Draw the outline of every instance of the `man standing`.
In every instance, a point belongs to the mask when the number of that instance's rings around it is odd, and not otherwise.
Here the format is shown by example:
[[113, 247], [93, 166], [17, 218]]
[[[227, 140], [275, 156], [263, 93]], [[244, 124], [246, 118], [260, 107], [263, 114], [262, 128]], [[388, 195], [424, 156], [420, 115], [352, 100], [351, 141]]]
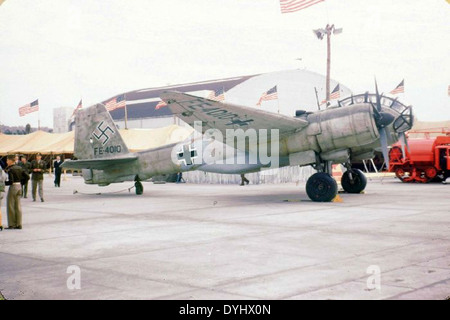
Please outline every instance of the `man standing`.
[[[23, 155], [20, 160], [22, 161], [19, 164], [27, 175], [29, 175], [31, 170], [31, 165], [27, 160], [25, 156]], [[29, 181], [27, 180], [23, 180], [22, 182], [21, 180], [22, 190], [22, 196], [23, 198], [27, 198], [28, 184]]]
[[15, 159], [12, 155], [7, 158], [7, 165], [6, 171], [8, 175], [8, 179], [5, 184], [9, 186], [7, 198], [8, 229], [22, 229], [22, 212], [20, 199], [22, 194], [21, 181], [27, 178], [27, 175], [21, 167], [15, 164]]
[[3, 174], [3, 170], [1, 166], [0, 167], [0, 231], [2, 231], [3, 230], [2, 221], [1, 205], [3, 197], [3, 196], [5, 189], [5, 178]]
[[60, 156], [57, 156], [55, 162], [54, 160], [55, 178], [54, 182], [55, 186], [56, 187], [60, 187], [61, 177], [62, 170], [61, 167], [62, 163], [61, 158]]
[[46, 165], [45, 161], [42, 160], [42, 156], [39, 152], [36, 156], [36, 160], [32, 161], [31, 165], [32, 177], [32, 192], [33, 202], [36, 201], [36, 195], [38, 187], [39, 189], [39, 195], [42, 203], [43, 201], [44, 203], [43, 184], [43, 179], [44, 179], [43, 175], [46, 170]]

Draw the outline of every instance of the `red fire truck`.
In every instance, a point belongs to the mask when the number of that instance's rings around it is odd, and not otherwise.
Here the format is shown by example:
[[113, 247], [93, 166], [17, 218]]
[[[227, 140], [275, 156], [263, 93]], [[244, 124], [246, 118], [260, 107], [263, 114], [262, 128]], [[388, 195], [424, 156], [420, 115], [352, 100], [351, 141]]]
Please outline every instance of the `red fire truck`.
[[[389, 156], [390, 160], [389, 171], [394, 172], [399, 179], [404, 182], [417, 182], [426, 183], [432, 181], [443, 181], [450, 176], [450, 131], [447, 132], [444, 131], [440, 132], [419, 132], [425, 134], [425, 138], [420, 138], [408, 139], [408, 147], [402, 147], [400, 143], [395, 144], [390, 151]], [[444, 135], [434, 137], [429, 137], [433, 133], [440, 133]]]

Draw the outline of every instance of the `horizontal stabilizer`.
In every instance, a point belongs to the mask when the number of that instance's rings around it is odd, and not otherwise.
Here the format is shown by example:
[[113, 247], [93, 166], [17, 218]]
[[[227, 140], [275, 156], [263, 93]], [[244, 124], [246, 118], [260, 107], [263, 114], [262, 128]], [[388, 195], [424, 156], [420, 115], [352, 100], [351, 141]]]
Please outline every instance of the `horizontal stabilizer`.
[[81, 160], [66, 160], [62, 165], [63, 168], [68, 169], [91, 169], [104, 170], [112, 166], [126, 164], [137, 160], [139, 158], [136, 156], [126, 156], [128, 157], [123, 157], [103, 159]]

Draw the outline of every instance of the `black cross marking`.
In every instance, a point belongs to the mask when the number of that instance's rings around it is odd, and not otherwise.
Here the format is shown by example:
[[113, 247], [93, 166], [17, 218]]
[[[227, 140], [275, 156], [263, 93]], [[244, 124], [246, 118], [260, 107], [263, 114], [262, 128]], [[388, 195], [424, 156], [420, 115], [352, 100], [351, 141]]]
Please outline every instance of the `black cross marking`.
[[178, 162], [179, 160], [182, 164], [183, 163], [183, 161], [185, 166], [189, 166], [194, 164], [193, 160], [198, 156], [197, 152], [194, 147], [186, 145], [184, 145], [180, 151], [177, 154]]
[[[102, 145], [104, 145], [108, 142], [110, 138], [107, 133], [108, 129], [113, 135], [115, 132], [108, 124], [106, 127], [107, 128], [102, 129], [102, 124], [103, 126], [104, 122], [103, 120], [97, 127], [92, 134], [96, 139], [100, 141], [101, 138], [104, 137], [104, 139], [102, 143]], [[96, 133], [97, 129], [100, 131], [100, 135]]]
[[250, 119], [250, 120], [232, 119], [231, 122], [226, 124], [226, 126], [233, 125], [238, 125], [242, 127], [243, 126], [247, 126], [249, 122], [253, 122], [255, 120]]

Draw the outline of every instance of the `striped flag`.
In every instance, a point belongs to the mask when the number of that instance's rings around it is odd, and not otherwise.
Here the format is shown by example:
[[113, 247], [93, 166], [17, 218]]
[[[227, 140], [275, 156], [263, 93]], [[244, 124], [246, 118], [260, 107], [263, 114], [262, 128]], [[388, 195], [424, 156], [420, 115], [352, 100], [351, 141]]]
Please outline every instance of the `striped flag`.
[[274, 86], [274, 87], [263, 93], [259, 100], [257, 104], [257, 106], [261, 106], [262, 102], [265, 101], [274, 100], [278, 99], [277, 86]]
[[76, 113], [76, 111], [82, 108], [82, 98], [79, 103], [76, 108], [75, 108], [71, 117], [75, 117], [74, 116]]
[[221, 89], [212, 90], [210, 94], [208, 95], [207, 99], [217, 101], [224, 101], [225, 99], [225, 93], [224, 88], [219, 88]]
[[167, 106], [167, 103], [162, 100], [156, 105], [155, 110], [158, 110], [163, 107]]
[[324, 0], [280, 0], [281, 12], [282, 13], [290, 13], [298, 11], [304, 9], [321, 2], [326, 1]]
[[398, 84], [396, 88], [391, 91], [390, 90], [390, 94], [391, 94], [395, 95], [400, 93], [404, 93], [404, 80], [402, 80], [401, 83]]
[[105, 106], [108, 111], [112, 111], [120, 108], [124, 108], [126, 105], [126, 103], [125, 94], [123, 94], [113, 98], [105, 104]]
[[[330, 101], [335, 99], [339, 99], [340, 97], [340, 85], [338, 84], [333, 90], [330, 94]], [[322, 104], [326, 103], [327, 102], [325, 98], [321, 103]]]
[[39, 111], [39, 104], [38, 99], [34, 101], [19, 108], [19, 113], [20, 117], [22, 117], [30, 113], [31, 113]]

